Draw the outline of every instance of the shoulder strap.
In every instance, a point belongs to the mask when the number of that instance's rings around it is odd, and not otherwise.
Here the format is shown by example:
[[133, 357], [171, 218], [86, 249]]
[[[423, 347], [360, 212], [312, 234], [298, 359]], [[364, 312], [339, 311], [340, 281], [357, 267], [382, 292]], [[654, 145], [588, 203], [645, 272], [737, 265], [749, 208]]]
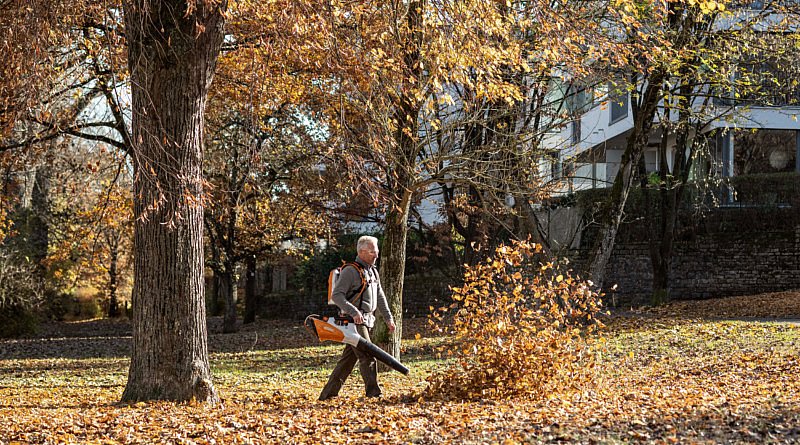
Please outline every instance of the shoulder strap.
[[367, 286], [367, 281], [365, 277], [364, 268], [355, 262], [345, 262], [342, 267], [342, 269], [348, 266], [354, 267], [358, 272], [361, 279], [361, 286], [352, 297], [347, 299], [352, 303], [350, 304], [356, 305], [356, 301], [358, 301], [358, 306], [360, 311], [362, 308], [362, 304], [363, 300], [362, 296]]

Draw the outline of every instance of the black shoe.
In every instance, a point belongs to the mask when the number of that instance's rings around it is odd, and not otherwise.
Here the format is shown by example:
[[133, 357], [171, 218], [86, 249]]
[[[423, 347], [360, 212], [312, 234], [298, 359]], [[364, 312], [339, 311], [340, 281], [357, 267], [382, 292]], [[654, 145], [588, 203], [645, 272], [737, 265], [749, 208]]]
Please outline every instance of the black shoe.
[[336, 397], [339, 395], [334, 395], [324, 396], [320, 395], [320, 396], [318, 399], [318, 401], [323, 401], [331, 399]]

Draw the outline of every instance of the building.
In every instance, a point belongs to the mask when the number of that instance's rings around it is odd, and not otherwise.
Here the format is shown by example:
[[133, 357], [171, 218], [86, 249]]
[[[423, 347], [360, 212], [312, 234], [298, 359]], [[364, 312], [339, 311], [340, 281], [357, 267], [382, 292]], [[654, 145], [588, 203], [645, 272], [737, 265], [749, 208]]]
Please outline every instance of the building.
[[[701, 85], [695, 86], [694, 119], [707, 144], [705, 152], [694, 159], [695, 163], [703, 162], [711, 176], [726, 177], [757, 173], [800, 172], [800, 90], [797, 79], [797, 68], [791, 67], [769, 54], [758, 54], [747, 60], [740, 60], [738, 68], [758, 82], [757, 92], [735, 91], [714, 91], [717, 86]], [[606, 82], [588, 87], [566, 87], [556, 92], [565, 102], [567, 112], [571, 118], [544, 140], [553, 156], [547, 166], [553, 179], [561, 180], [560, 193], [610, 186], [617, 174], [627, 139], [634, 127], [631, 93], [625, 88]], [[656, 122], [643, 155], [648, 173], [661, 169], [658, 153], [663, 137], [660, 125]], [[717, 29], [734, 26], [745, 18], [752, 18], [756, 4], [742, 8], [738, 13], [726, 16], [713, 26]], [[768, 38], [778, 34], [770, 24], [781, 21], [767, 15], [758, 32]], [[675, 136], [668, 136], [666, 143], [670, 165], [676, 148]], [[655, 121], [665, 118], [665, 107], [662, 101]], [[791, 28], [781, 22], [781, 34]]]

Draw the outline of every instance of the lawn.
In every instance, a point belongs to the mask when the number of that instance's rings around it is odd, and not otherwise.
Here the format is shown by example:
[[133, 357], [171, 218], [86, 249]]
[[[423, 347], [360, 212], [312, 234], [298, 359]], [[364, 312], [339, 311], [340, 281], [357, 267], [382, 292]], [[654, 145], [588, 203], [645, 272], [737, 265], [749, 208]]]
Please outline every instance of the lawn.
[[360, 378], [354, 374], [339, 398], [320, 403], [315, 400], [339, 353], [340, 346], [316, 344], [296, 321], [260, 321], [236, 334], [218, 335], [217, 320], [211, 320], [209, 344], [215, 383], [224, 401], [218, 406], [164, 403], [118, 404], [126, 379], [130, 341], [127, 323], [104, 320], [46, 325], [37, 338], [0, 341], [0, 443], [170, 443], [183, 444], [364, 443], [476, 444], [491, 443], [800, 443], [800, 362], [797, 355], [800, 342], [800, 291], [721, 300], [677, 303], [656, 309], [617, 311], [607, 319], [604, 348], [596, 350], [599, 364], [595, 383], [584, 391], [554, 395], [546, 400], [440, 401], [423, 397], [426, 376], [441, 364], [432, 351], [446, 340], [431, 335], [423, 320], [408, 320], [403, 362], [413, 370], [408, 377], [392, 372], [380, 374], [386, 397], [381, 400], [362, 399]]

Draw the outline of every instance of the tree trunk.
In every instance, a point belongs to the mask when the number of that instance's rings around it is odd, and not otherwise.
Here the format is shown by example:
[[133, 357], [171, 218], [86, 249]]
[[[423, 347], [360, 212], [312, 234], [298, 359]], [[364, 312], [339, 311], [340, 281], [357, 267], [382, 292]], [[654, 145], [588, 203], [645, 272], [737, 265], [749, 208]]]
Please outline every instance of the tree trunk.
[[[687, 67], [682, 72], [682, 80], [679, 92], [674, 99], [679, 100], [676, 139], [676, 148], [674, 152], [672, 172], [668, 171], [667, 152], [666, 144], [662, 145], [659, 155], [662, 168], [660, 172], [661, 185], [660, 190], [661, 207], [660, 205], [661, 223], [659, 227], [661, 232], [657, 238], [659, 242], [657, 248], [651, 247], [651, 256], [653, 263], [653, 288], [652, 301], [654, 305], [666, 303], [671, 299], [669, 286], [674, 247], [675, 234], [682, 200], [690, 172], [689, 163], [693, 156], [696, 147], [698, 128], [694, 128], [695, 137], [689, 136], [692, 132], [692, 125], [703, 125], [698, 123], [690, 124], [690, 114], [685, 110], [690, 109], [688, 105], [696, 95], [691, 77], [693, 70]], [[693, 66], [701, 62], [697, 60]]]
[[[600, 221], [601, 225], [598, 232], [587, 268], [588, 277], [597, 288], [603, 288], [606, 267], [611, 256], [619, 226], [621, 222], [626, 201], [635, 176], [635, 167], [638, 163], [645, 145], [640, 140], [642, 136], [636, 127], [628, 141], [627, 148], [624, 155], [611, 192], [611, 196], [606, 204], [605, 209]], [[644, 132], [646, 138], [649, 132]]]
[[225, 2], [216, 3], [199, 0], [190, 8], [186, 1], [127, 0], [123, 3], [128, 44], [128, 60], [132, 90], [132, 121], [134, 176], [134, 273], [132, 334], [133, 338], [132, 354], [127, 384], [122, 397], [122, 401], [161, 400], [218, 402], [219, 398], [212, 383], [208, 357], [204, 286], [202, 182], [202, 168], [204, 110], [223, 36]]
[[639, 106], [633, 107], [634, 119], [634, 127], [626, 142], [626, 149], [622, 157], [619, 170], [615, 178], [608, 201], [604, 205], [600, 220], [600, 227], [586, 267], [588, 278], [593, 281], [595, 288], [602, 289], [605, 278], [605, 270], [612, 253], [618, 230], [624, 214], [624, 209], [629, 193], [634, 181], [639, 161], [647, 144], [650, 134], [658, 103], [661, 98], [663, 75], [655, 75], [648, 79]]
[[258, 296], [256, 291], [257, 269], [257, 265], [256, 258], [252, 255], [247, 257], [246, 262], [245, 303], [245, 312], [243, 322], [245, 324], [253, 323], [256, 318], [256, 313], [259, 305]]
[[[237, 236], [236, 225], [238, 217], [237, 207], [237, 203], [233, 193], [228, 193], [228, 216], [225, 222], [224, 235], [221, 234], [220, 239], [225, 259], [223, 263], [224, 270], [223, 277], [224, 288], [226, 291], [223, 296], [223, 300], [225, 303], [225, 310], [223, 326], [223, 333], [234, 333], [238, 331], [237, 322], [238, 285], [236, 277], [237, 251], [236, 253]], [[236, 168], [232, 174], [234, 177], [238, 176]], [[237, 188], [229, 183], [231, 189]]]
[[388, 333], [385, 329], [385, 324], [381, 323], [376, 333], [376, 342], [383, 343], [383, 338], [387, 340], [387, 352], [396, 358], [400, 359], [402, 332], [403, 304], [402, 300], [404, 283], [408, 226], [408, 216], [410, 200], [405, 200], [404, 206], [399, 209], [395, 208], [388, 213], [386, 219], [385, 236], [381, 254], [382, 259], [380, 275], [382, 286], [387, 297], [389, 307], [395, 321], [396, 329], [394, 333]]
[[211, 268], [212, 272], [211, 285], [211, 290], [209, 294], [208, 308], [210, 316], [219, 316], [223, 315], [224, 305], [220, 298], [221, 290], [221, 280], [219, 271], [215, 268]]
[[675, 227], [677, 219], [679, 190], [675, 187], [683, 187], [675, 184], [668, 178], [668, 172], [662, 172], [662, 182], [659, 186], [658, 195], [657, 211], [653, 210], [647, 218], [648, 225], [651, 229], [650, 244], [650, 252], [653, 275], [653, 286], [651, 298], [651, 304], [655, 306], [667, 303], [670, 299], [669, 280], [670, 282]]
[[119, 305], [117, 292], [118, 282], [118, 261], [119, 253], [116, 243], [112, 243], [110, 247], [110, 263], [108, 272], [109, 280], [109, 296], [108, 317], [112, 318], [120, 316], [119, 309]]
[[[657, 192], [646, 184], [647, 180], [643, 179], [642, 190], [646, 225], [648, 229], [649, 245], [649, 250], [651, 262], [651, 269], [653, 274], [651, 298], [650, 304], [655, 306], [663, 304], [669, 301], [669, 281], [671, 264], [672, 246], [674, 222], [669, 221], [674, 215], [674, 207], [668, 202], [672, 191], [664, 184], [660, 185]], [[654, 203], [653, 197], [654, 193], [657, 197]], [[665, 140], [662, 144], [666, 144]]]
[[49, 243], [49, 215], [50, 211], [49, 202], [50, 180], [50, 168], [46, 166], [38, 166], [35, 171], [31, 202], [31, 219], [29, 223], [31, 251], [31, 259], [35, 265], [37, 271], [43, 278], [46, 274], [45, 260], [47, 256]]
[[403, 63], [407, 78], [402, 83], [399, 94], [394, 99], [394, 119], [400, 124], [393, 134], [393, 160], [387, 175], [388, 187], [391, 196], [388, 200], [389, 210], [387, 211], [381, 259], [381, 280], [396, 327], [394, 333], [389, 333], [384, 322], [379, 323], [375, 332], [376, 342], [383, 343], [383, 339], [388, 339], [387, 352], [396, 358], [400, 357], [402, 333], [403, 304], [402, 299], [405, 270], [409, 211], [414, 188], [413, 175], [417, 168], [416, 161], [421, 150], [418, 142], [420, 115], [422, 103], [412, 92], [417, 87], [412, 84], [421, 81], [423, 73], [421, 58], [421, 52], [423, 37], [423, 17], [424, 3], [419, 0], [408, 1], [404, 22], [410, 34], [404, 42]]
[[237, 303], [238, 299], [237, 290], [237, 284], [235, 278], [235, 265], [229, 264], [225, 264], [225, 270], [221, 273], [220, 280], [221, 285], [220, 288], [222, 300], [225, 305], [225, 310], [223, 320], [223, 333], [234, 333], [238, 331], [237, 322]]

